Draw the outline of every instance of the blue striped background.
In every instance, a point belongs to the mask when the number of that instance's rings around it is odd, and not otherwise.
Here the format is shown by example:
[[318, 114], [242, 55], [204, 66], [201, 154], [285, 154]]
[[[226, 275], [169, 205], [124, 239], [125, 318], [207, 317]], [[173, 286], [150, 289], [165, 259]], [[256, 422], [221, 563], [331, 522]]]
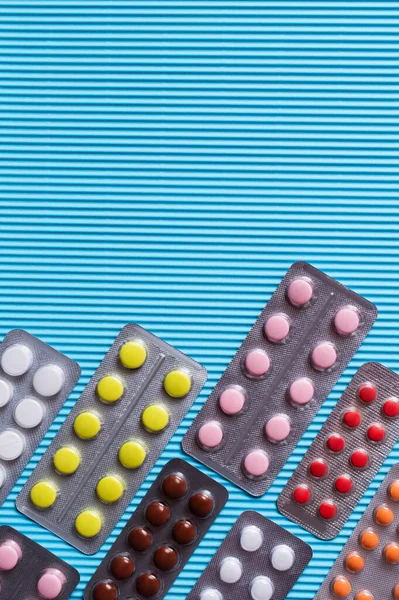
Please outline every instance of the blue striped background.
[[76, 389], [0, 513], [0, 522], [12, 524], [79, 568], [83, 581], [72, 597], [81, 600], [84, 585], [109, 546], [95, 557], [85, 557], [15, 512], [13, 500], [124, 322], [137, 321], [205, 365], [209, 372], [208, 384], [110, 539], [111, 543], [163, 464], [180, 453], [181, 437], [291, 262], [306, 259], [375, 302], [381, 311], [377, 323], [276, 481], [263, 499], [252, 499], [231, 485], [228, 505], [166, 598], [182, 600], [243, 508], [255, 508], [313, 544], [314, 559], [288, 598], [298, 600], [312, 598], [388, 467], [399, 458], [398, 445], [339, 538], [327, 544], [316, 540], [275, 512], [277, 496], [355, 370], [366, 360], [379, 360], [393, 369], [399, 368], [398, 245], [398, 3], [393, 1], [193, 0], [0, 0], [0, 201], [1, 335], [16, 326], [28, 329], [81, 363], [83, 374]]

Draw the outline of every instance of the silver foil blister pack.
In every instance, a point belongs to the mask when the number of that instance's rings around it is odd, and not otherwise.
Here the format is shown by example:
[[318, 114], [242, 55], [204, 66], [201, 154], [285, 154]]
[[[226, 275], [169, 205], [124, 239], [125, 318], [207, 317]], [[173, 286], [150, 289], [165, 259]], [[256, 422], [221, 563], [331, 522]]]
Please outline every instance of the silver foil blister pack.
[[227, 501], [228, 494], [225, 488], [203, 473], [181, 459], [173, 459], [165, 465], [101, 563], [86, 587], [84, 598], [88, 600], [97, 600], [108, 598], [144, 600], [149, 597], [158, 600], [163, 598], [218, 515]]
[[260, 496], [268, 489], [309, 424], [371, 327], [377, 315], [377, 309], [373, 304], [307, 263], [300, 262], [292, 265], [207, 400], [183, 440], [183, 450], [254, 496]]
[[87, 554], [94, 554], [106, 539], [132, 499], [206, 381], [206, 370], [196, 362], [136, 324], [128, 324], [123, 328], [23, 489], [17, 499], [17, 509]]
[[309, 545], [268, 519], [254, 511], [245, 511], [237, 520], [209, 564], [188, 596], [186, 600], [283, 600], [287, 595], [311, 559], [312, 551]]
[[290, 519], [298, 523], [321, 539], [329, 540], [337, 536], [399, 437], [399, 376], [379, 363], [366, 363], [358, 370], [309, 448], [278, 499], [278, 510]]

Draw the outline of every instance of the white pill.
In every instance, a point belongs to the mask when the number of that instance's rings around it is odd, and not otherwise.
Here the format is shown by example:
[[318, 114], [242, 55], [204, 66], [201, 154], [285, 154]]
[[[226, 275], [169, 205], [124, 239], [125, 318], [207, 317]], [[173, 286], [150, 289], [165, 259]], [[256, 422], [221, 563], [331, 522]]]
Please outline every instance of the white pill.
[[31, 350], [27, 346], [20, 344], [14, 344], [5, 350], [1, 358], [1, 366], [5, 373], [11, 376], [20, 376], [27, 372], [32, 365], [33, 357]]
[[238, 582], [242, 575], [242, 564], [237, 558], [233, 557], [226, 557], [222, 562], [220, 568], [220, 577], [223, 582], [231, 584]]
[[64, 383], [64, 372], [59, 366], [52, 364], [46, 365], [38, 369], [34, 375], [33, 380], [33, 385], [37, 393], [46, 397], [53, 396], [61, 390]]
[[13, 393], [13, 388], [11, 384], [6, 380], [4, 379], [0, 379], [0, 407], [6, 406], [12, 397]]
[[6, 479], [6, 471], [2, 465], [0, 465], [0, 490], [3, 485]]
[[258, 550], [261, 546], [263, 542], [263, 534], [261, 530], [255, 526], [252, 525], [244, 527], [241, 533], [240, 542], [243, 549], [249, 552], [253, 552]]
[[223, 596], [222, 595], [218, 590], [209, 588], [200, 593], [200, 600], [223, 600]]
[[17, 424], [21, 427], [27, 429], [35, 427], [40, 424], [43, 420], [45, 412], [43, 405], [40, 401], [34, 398], [25, 398], [18, 404], [15, 410], [14, 414], [14, 418]]
[[274, 568], [279, 571], [285, 571], [291, 568], [294, 562], [295, 558], [295, 554], [293, 550], [288, 546], [284, 544], [273, 547], [271, 554], [271, 561]]
[[14, 430], [8, 429], [0, 434], [0, 459], [8, 461], [14, 460], [20, 456], [24, 450], [25, 446], [25, 439], [22, 434]]
[[269, 600], [272, 598], [274, 591], [274, 586], [272, 582], [268, 577], [264, 576], [257, 576], [252, 580], [250, 588], [251, 596], [253, 600]]

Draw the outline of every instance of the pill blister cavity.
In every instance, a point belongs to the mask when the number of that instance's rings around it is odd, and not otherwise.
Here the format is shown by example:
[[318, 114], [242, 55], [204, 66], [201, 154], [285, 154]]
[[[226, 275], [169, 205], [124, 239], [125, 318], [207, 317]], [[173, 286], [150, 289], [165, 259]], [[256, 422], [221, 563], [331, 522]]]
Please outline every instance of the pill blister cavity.
[[231, 584], [237, 583], [241, 578], [243, 572], [243, 568], [241, 563], [239, 559], [235, 557], [226, 557], [221, 563], [219, 573], [220, 578], [224, 583]]
[[352, 454], [350, 458], [351, 465], [355, 468], [358, 469], [364, 469], [368, 467], [369, 463], [369, 456], [368, 454], [365, 450], [361, 449], [356, 449]]
[[337, 513], [337, 509], [335, 503], [331, 500], [326, 500], [319, 505], [319, 507], [318, 511], [320, 516], [327, 521], [330, 520], [334, 519]]
[[97, 583], [94, 587], [92, 591], [92, 596], [93, 600], [118, 600], [119, 592], [117, 587], [110, 579], [105, 581], [101, 581]]
[[347, 577], [341, 575], [334, 578], [332, 584], [331, 589], [333, 593], [338, 598], [347, 598], [351, 592], [352, 588], [350, 583]]
[[154, 526], [159, 527], [165, 525], [169, 521], [170, 517], [170, 510], [168, 506], [164, 503], [159, 501], [152, 501], [147, 507], [145, 513], [146, 518], [149, 523]]
[[316, 370], [323, 371], [327, 371], [331, 369], [335, 364], [337, 360], [337, 351], [333, 343], [327, 341], [323, 341], [316, 345], [312, 351], [311, 356], [311, 361], [313, 366]]
[[172, 499], [179, 499], [183, 498], [186, 494], [188, 490], [188, 486], [187, 481], [185, 477], [182, 473], [169, 473], [164, 479], [161, 486], [163, 492], [167, 498]]
[[75, 528], [78, 534], [83, 538], [89, 539], [93, 538], [98, 535], [101, 530], [102, 526], [102, 520], [101, 516], [99, 512], [95, 510], [88, 509], [83, 511], [76, 517], [75, 522]]
[[0, 489], [1, 489], [5, 482], [7, 477], [7, 474], [5, 469], [1, 464], [0, 466]]
[[43, 403], [35, 398], [25, 398], [17, 404], [14, 413], [14, 420], [21, 428], [30, 429], [38, 426], [43, 420], [45, 416], [45, 409]]
[[346, 474], [344, 474], [337, 477], [334, 483], [335, 490], [342, 495], [347, 494], [351, 492], [353, 487], [353, 482], [350, 476]]
[[389, 487], [388, 492], [391, 499], [395, 501], [399, 501], [399, 480], [397, 479], [392, 482]]
[[274, 586], [272, 582], [269, 577], [265, 576], [256, 576], [252, 581], [250, 585], [250, 592], [252, 600], [271, 600], [274, 593]]
[[33, 356], [30, 348], [22, 344], [14, 344], [5, 350], [1, 357], [0, 363], [4, 372], [9, 375], [15, 377], [25, 374], [31, 367], [33, 360]]
[[303, 307], [307, 305], [312, 300], [313, 294], [313, 285], [311, 280], [305, 277], [301, 277], [293, 280], [289, 285], [287, 289], [287, 296], [290, 302], [294, 306], [299, 307]]
[[13, 395], [13, 388], [12, 384], [5, 379], [0, 378], [0, 408], [6, 406], [11, 399]]
[[147, 350], [145, 344], [140, 340], [133, 340], [127, 342], [123, 344], [119, 352], [119, 357], [122, 365], [128, 369], [137, 369], [143, 365], [146, 360], [147, 356]]
[[270, 368], [270, 360], [267, 354], [264, 350], [260, 349], [253, 349], [246, 355], [244, 363], [245, 369], [246, 374], [251, 377], [256, 378], [261, 378], [265, 376], [268, 372]]
[[258, 550], [262, 546], [264, 539], [263, 533], [261, 529], [254, 525], [248, 525], [242, 529], [240, 537], [240, 544], [243, 549], [248, 552], [254, 552]]
[[166, 392], [170, 397], [175, 398], [181, 398], [187, 395], [191, 388], [192, 382], [189, 373], [183, 370], [174, 370], [169, 372], [166, 376], [164, 380], [164, 388]]
[[97, 395], [103, 402], [107, 403], [112, 404], [118, 401], [122, 396], [124, 392], [124, 386], [121, 380], [117, 377], [113, 375], [109, 375], [100, 379], [97, 385]]
[[200, 594], [200, 600], [223, 600], [223, 597], [221, 593], [217, 590], [212, 588], [207, 588], [209, 589], [203, 590]]
[[379, 423], [374, 423], [369, 426], [369, 427], [367, 431], [367, 436], [369, 440], [375, 443], [379, 443], [383, 441], [385, 437], [385, 430], [383, 426]]
[[381, 526], [388, 527], [393, 521], [394, 515], [393, 511], [385, 504], [378, 506], [374, 511], [374, 519], [377, 524]]
[[134, 574], [135, 570], [135, 565], [131, 557], [127, 555], [121, 554], [113, 557], [110, 563], [110, 570], [112, 574], [116, 579], [121, 580], [125, 580], [130, 578]]
[[15, 460], [21, 456], [25, 449], [26, 442], [24, 437], [22, 433], [12, 429], [7, 429], [0, 433], [0, 459], [7, 461], [11, 461]]
[[359, 552], [353, 551], [348, 554], [345, 558], [345, 566], [348, 571], [352, 573], [356, 573], [361, 572], [364, 568], [365, 563], [363, 558]]
[[344, 413], [342, 417], [342, 421], [344, 425], [350, 429], [354, 429], [358, 427], [360, 425], [361, 421], [361, 416], [359, 412], [357, 410], [353, 409], [349, 409], [344, 412]]
[[289, 570], [293, 566], [295, 558], [295, 554], [292, 548], [285, 544], [281, 544], [276, 546], [272, 549], [270, 558], [273, 568], [279, 571], [285, 571]]
[[165, 429], [169, 423], [169, 414], [167, 409], [164, 405], [160, 404], [153, 404], [146, 407], [143, 412], [141, 417], [143, 426], [146, 430], [150, 432], [155, 433], [159, 432]]
[[118, 457], [120, 462], [125, 468], [130, 469], [136, 469], [140, 467], [144, 462], [147, 454], [147, 449], [145, 445], [141, 442], [137, 440], [128, 440], [121, 446], [118, 453]]
[[391, 419], [396, 418], [399, 414], [399, 403], [398, 399], [394, 398], [390, 398], [385, 401], [382, 408], [382, 411], [385, 416]]
[[22, 550], [19, 544], [13, 540], [5, 540], [0, 546], [0, 571], [9, 571], [13, 569], [17, 564], [22, 557]]
[[355, 595], [354, 600], [375, 600], [374, 596], [373, 595], [370, 591], [366, 590], [361, 590]]
[[368, 528], [361, 532], [359, 539], [361, 545], [364, 549], [369, 551], [373, 550], [378, 547], [379, 543], [379, 536], [372, 528]]
[[287, 315], [280, 313], [272, 315], [268, 318], [264, 326], [264, 332], [267, 339], [271, 342], [276, 343], [280, 343], [284, 341], [287, 337], [289, 333], [290, 329], [290, 321]]
[[305, 484], [301, 484], [303, 485], [298, 485], [293, 491], [293, 498], [296, 503], [301, 505], [305, 505], [309, 503], [311, 499], [311, 493], [309, 487]]
[[262, 450], [254, 450], [249, 453], [245, 456], [243, 463], [243, 469], [245, 474], [250, 478], [259, 478], [263, 477], [266, 473], [269, 467], [270, 462], [268, 457], [266, 453]]
[[339, 309], [335, 315], [334, 320], [334, 325], [336, 330], [339, 335], [346, 336], [352, 335], [358, 330], [360, 323], [360, 315], [358, 311], [355, 307], [351, 306], [346, 306]]
[[158, 594], [161, 587], [161, 583], [158, 577], [154, 574], [150, 572], [147, 572], [140, 575], [139, 576], [136, 581], [136, 588], [138, 593], [145, 597], [152, 597]]
[[288, 416], [284, 414], [279, 414], [272, 417], [266, 424], [265, 429], [265, 433], [270, 442], [278, 443], [283, 441], [287, 439], [290, 433], [291, 429], [291, 422]]
[[212, 496], [209, 492], [205, 490], [194, 493], [190, 498], [189, 503], [189, 508], [192, 513], [199, 518], [202, 519], [208, 518], [212, 513], [214, 509], [214, 501]]
[[314, 386], [312, 382], [309, 378], [305, 377], [301, 377], [292, 382], [290, 386], [288, 394], [291, 404], [299, 406], [305, 406], [313, 399], [314, 395]]
[[339, 453], [343, 451], [345, 447], [345, 441], [343, 437], [339, 434], [337, 433], [333, 433], [328, 437], [327, 442], [327, 448], [333, 453]]
[[148, 528], [142, 527], [135, 527], [129, 532], [128, 539], [129, 544], [132, 549], [138, 552], [144, 552], [150, 548], [153, 541], [152, 534]]
[[75, 418], [74, 425], [74, 430], [76, 434], [80, 439], [87, 440], [94, 439], [99, 433], [101, 429], [101, 421], [99, 416], [95, 413], [91, 411], [86, 411], [81, 413]]
[[311, 463], [309, 467], [309, 471], [312, 477], [319, 479], [325, 477], [328, 471], [328, 468], [326, 462], [322, 459], [320, 458], [315, 460]]
[[40, 481], [31, 488], [30, 493], [30, 499], [32, 503], [36, 508], [44, 510], [49, 508], [53, 506], [57, 498], [57, 489], [55, 485], [50, 481]]
[[113, 504], [119, 500], [122, 496], [124, 492], [125, 488], [125, 484], [121, 478], [115, 475], [107, 475], [99, 480], [96, 487], [96, 492], [98, 497], [103, 503], [108, 504]]
[[52, 397], [59, 393], [64, 385], [65, 379], [64, 371], [57, 365], [53, 364], [41, 366], [35, 373], [33, 379], [33, 387], [38, 394], [45, 397]]
[[195, 539], [197, 535], [197, 529], [195, 525], [190, 521], [186, 519], [181, 519], [175, 523], [172, 529], [172, 536], [175, 541], [181, 545], [188, 545], [192, 543]]
[[170, 546], [166, 544], [167, 545], [162, 545], [157, 548], [154, 553], [153, 560], [156, 567], [162, 571], [171, 571], [175, 568], [178, 563], [178, 555], [176, 550]]
[[361, 401], [367, 404], [368, 403], [374, 402], [377, 396], [377, 390], [375, 386], [371, 383], [369, 382], [364, 382], [366, 383], [361, 384], [358, 389], [358, 396]]
[[219, 405], [221, 409], [225, 414], [230, 415], [234, 415], [238, 414], [243, 410], [245, 403], [246, 399], [244, 390], [238, 386], [229, 386], [222, 392], [219, 398]]
[[65, 576], [60, 570], [53, 568], [49, 568], [42, 574], [39, 580], [37, 585], [37, 589], [41, 597], [47, 600], [53, 600], [59, 597], [66, 582], [67, 581]]
[[399, 562], [399, 545], [395, 542], [390, 542], [385, 546], [384, 551], [384, 555], [385, 559], [389, 564], [393, 565], [397, 565]]
[[198, 432], [197, 438], [199, 443], [202, 448], [207, 449], [214, 449], [218, 447], [221, 443], [223, 439], [223, 430], [221, 424], [216, 421], [209, 421], [201, 426]]
[[66, 446], [59, 449], [55, 454], [53, 458], [53, 462], [55, 470], [60, 474], [67, 476], [72, 474], [76, 472], [80, 465], [81, 461], [81, 456], [79, 452], [75, 447]]

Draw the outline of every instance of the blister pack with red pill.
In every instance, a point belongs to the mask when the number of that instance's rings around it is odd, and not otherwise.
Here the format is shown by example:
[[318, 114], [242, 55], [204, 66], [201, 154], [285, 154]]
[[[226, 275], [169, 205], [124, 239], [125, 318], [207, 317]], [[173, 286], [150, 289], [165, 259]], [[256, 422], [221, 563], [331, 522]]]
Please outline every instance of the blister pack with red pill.
[[187, 597], [187, 600], [284, 600], [312, 557], [312, 550], [308, 544], [255, 511], [245, 511], [237, 520], [213, 558]]
[[278, 499], [278, 507], [280, 512], [320, 538], [327, 540], [337, 536], [399, 437], [399, 376], [379, 363], [365, 363], [356, 373], [311, 445]]
[[183, 450], [254, 496], [261, 496], [272, 483], [316, 413], [373, 324], [377, 315], [377, 309], [372, 303], [337, 282], [307, 263], [300, 262], [292, 265], [219, 381], [183, 440]]
[[399, 463], [396, 463], [388, 473], [352, 534], [339, 555], [316, 596], [314, 600], [336, 600], [340, 598], [351, 600], [399, 600], [399, 548], [398, 537], [399, 515]]
[[152, 598], [158, 600], [164, 597], [182, 569], [226, 503], [228, 496], [227, 490], [221, 485], [181, 459], [173, 459], [166, 464], [110, 549], [86, 587], [84, 598], [88, 600], [123, 600]]
[[38, 544], [11, 527], [7, 526], [0, 526], [0, 600], [21, 600], [25, 599], [34, 600], [68, 600], [78, 584], [80, 579], [78, 571], [74, 568]]

